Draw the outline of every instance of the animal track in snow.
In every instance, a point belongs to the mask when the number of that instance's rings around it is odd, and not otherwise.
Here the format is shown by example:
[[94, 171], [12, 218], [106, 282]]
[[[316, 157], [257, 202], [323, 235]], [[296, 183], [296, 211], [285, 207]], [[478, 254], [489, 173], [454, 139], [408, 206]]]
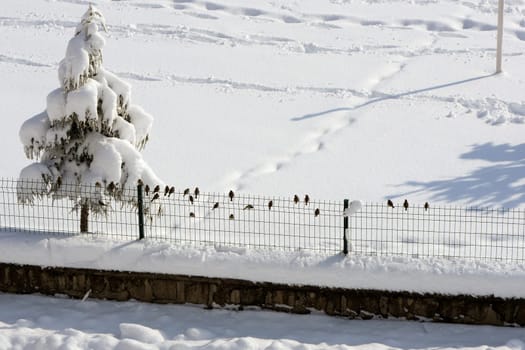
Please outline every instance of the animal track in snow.
[[0, 62], [18, 64], [29, 66], [42, 67], [52, 67], [52, 65], [38, 62], [22, 58], [12, 57], [0, 54]]
[[[309, 25], [314, 25], [327, 24], [333, 22], [337, 22], [344, 25], [379, 26], [392, 27], [423, 28], [428, 31], [435, 32], [452, 32], [466, 29], [483, 31], [494, 30], [497, 28], [492, 24], [485, 23], [468, 18], [464, 19], [460, 18], [448, 21], [444, 21], [417, 19], [394, 19], [389, 22], [382, 20], [376, 20], [354, 16], [342, 15], [338, 13], [319, 14], [301, 13], [296, 12], [290, 8], [282, 7], [278, 9], [286, 12], [278, 12], [248, 7], [239, 7], [221, 4], [217, 2], [202, 1], [196, 0], [175, 0], [175, 4], [174, 8], [182, 10], [192, 8], [196, 10], [207, 11], [220, 11], [232, 16], [242, 16], [250, 18], [260, 18], [264, 17], [267, 20], [291, 24], [298, 24], [303, 23]], [[180, 6], [181, 2], [185, 5]]]
[[164, 79], [148, 76], [142, 75], [134, 73], [126, 72], [120, 72], [116, 74], [123, 78], [131, 79], [135, 80], [144, 81], [161, 81]]
[[[181, 25], [177, 26], [154, 24], [136, 24], [125, 26], [109, 26], [111, 33], [121, 33], [128, 36], [138, 34], [152, 36], [159, 35], [173, 37], [183, 41], [194, 43], [205, 43], [236, 46], [240, 45], [249, 46], [270, 46], [282, 50], [299, 53], [310, 54], [320, 54], [351, 55], [364, 52], [380, 55], [398, 55], [404, 57], [414, 57], [422, 55], [439, 54], [445, 55], [463, 53], [484, 53], [494, 48], [460, 48], [452, 50], [428, 45], [421, 47], [406, 47], [406, 45], [361, 45], [357, 43], [348, 43], [343, 46], [329, 46], [311, 42], [307, 42], [284, 36], [274, 36], [258, 34], [251, 34], [232, 32], [228, 33], [224, 32]], [[437, 32], [438, 37], [466, 38], [466, 36], [455, 32]], [[211, 16], [214, 20], [219, 18], [207, 13], [192, 11], [185, 14], [195, 17], [205, 18]], [[524, 53], [511, 53], [505, 51], [505, 55], [515, 55]], [[517, 35], [522, 35], [525, 41], [525, 30], [522, 34], [518, 31]]]
[[328, 87], [302, 86], [286, 87], [272, 86], [261, 84], [235, 81], [230, 79], [224, 79], [209, 77], [204, 78], [200, 77], [186, 77], [174, 75], [153, 76], [127, 72], [119, 72], [118, 75], [125, 78], [141, 81], [170, 81], [185, 84], [216, 85], [230, 89], [241, 90], [250, 90], [260, 92], [273, 92], [282, 94], [313, 93], [324, 95], [329, 95], [334, 97], [347, 98], [350, 96], [365, 97], [368, 96], [357, 90], [346, 88]]
[[26, 19], [11, 17], [0, 17], [0, 27], [4, 26], [13, 27], [35, 27], [58, 28], [60, 29], [65, 28], [76, 28], [78, 23], [73, 21], [69, 21], [52, 19]]
[[345, 113], [336, 120], [331, 120], [329, 126], [323, 127], [309, 135], [306, 139], [303, 144], [299, 146], [297, 150], [286, 155], [277, 157], [262, 164], [257, 165], [243, 172], [238, 172], [232, 177], [230, 186], [239, 190], [245, 188], [248, 182], [256, 178], [267, 174], [276, 172], [289, 165], [298, 159], [304, 156], [322, 151], [325, 147], [325, 140], [328, 140], [336, 133], [351, 125], [355, 122], [355, 118], [349, 118]]
[[495, 98], [469, 99], [461, 98], [456, 100], [457, 103], [467, 110], [468, 113], [473, 113], [480, 119], [489, 124], [496, 125], [502, 124], [507, 122], [521, 124], [525, 123], [525, 103], [507, 102]]

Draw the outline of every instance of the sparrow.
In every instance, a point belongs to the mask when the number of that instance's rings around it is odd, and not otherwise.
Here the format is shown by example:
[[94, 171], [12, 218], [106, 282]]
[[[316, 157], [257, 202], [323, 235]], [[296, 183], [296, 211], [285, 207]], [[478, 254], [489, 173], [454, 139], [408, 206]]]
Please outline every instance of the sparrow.
[[137, 184], [142, 186], [143, 185], [143, 181], [140, 179], [138, 179]]
[[230, 201], [233, 201], [234, 195], [234, 194], [233, 190], [230, 190], [229, 195]]
[[150, 188], [149, 185], [146, 185], [144, 190], [146, 195], [149, 195]]
[[199, 196], [200, 192], [200, 191], [198, 187], [196, 187], [194, 191], [195, 198], [197, 198]]
[[403, 205], [403, 206], [405, 209], [405, 211], [407, 211], [409, 206], [408, 202], [405, 198]]
[[156, 185], [153, 191], [153, 193], [155, 193], [159, 192], [160, 188], [160, 186], [158, 185]]
[[170, 189], [168, 185], [166, 185], [164, 191], [164, 196], [165, 196], [169, 193], [169, 189]]
[[387, 202], [387, 206], [393, 208], [394, 208], [394, 206], [393, 202], [389, 199]]
[[175, 188], [172, 186], [169, 191], [168, 196], [168, 197], [175, 192]]
[[273, 206], [273, 200], [270, 200], [268, 203], [268, 208], [270, 211]]
[[297, 204], [298, 204], [300, 200], [298, 196], [296, 195], [294, 195], [294, 203]]
[[219, 202], [216, 202], [213, 207], [212, 210], [217, 209], [219, 206]]
[[316, 217], [320, 215], [320, 209], [318, 208], [316, 208], [314, 214], [315, 218]]
[[427, 202], [425, 202], [424, 207], [424, 208], [426, 212], [429, 208], [429, 203]]
[[247, 205], [242, 209], [244, 210], [249, 209], [253, 209], [254, 208], [253, 205], [249, 204]]
[[[107, 187], [108, 194], [109, 193], [111, 194], [115, 191], [116, 187], [114, 183], [115, 182], [111, 182]], [[57, 185], [59, 185], [58, 183], [58, 179], [57, 181]]]
[[192, 205], [194, 204], [194, 199], [192, 195], [189, 195], [189, 200]]
[[190, 192], [190, 189], [188, 188], [186, 188], [183, 193], [183, 198], [186, 194], [187, 196]]
[[305, 205], [309, 205], [308, 204], [310, 200], [309, 196], [307, 193], [304, 198]]
[[190, 218], [195, 218], [195, 214], [192, 212], [190, 212], [189, 215]]
[[155, 193], [155, 194], [151, 200], [150, 202], [153, 202], [151, 201], [155, 200], [159, 198], [159, 194], [157, 193]]
[[234, 215], [232, 214], [230, 214], [229, 218], [230, 220], [234, 220]]

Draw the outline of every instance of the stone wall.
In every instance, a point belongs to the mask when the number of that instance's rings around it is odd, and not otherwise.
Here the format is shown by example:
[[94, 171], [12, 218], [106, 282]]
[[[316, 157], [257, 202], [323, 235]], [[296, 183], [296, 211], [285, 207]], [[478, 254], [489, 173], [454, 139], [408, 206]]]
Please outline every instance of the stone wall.
[[131, 299], [147, 302], [162, 303], [188, 303], [201, 304], [210, 308], [224, 306], [242, 308], [246, 306], [257, 306], [273, 310], [297, 313], [308, 313], [312, 310], [319, 310], [331, 315], [352, 318], [369, 319], [375, 317], [400, 317], [412, 320], [425, 319], [437, 321], [457, 323], [525, 326], [525, 299], [504, 299], [491, 296], [475, 297], [464, 295], [445, 295], [369, 290], [360, 290], [254, 282], [244, 280], [147, 273], [108, 271], [54, 267], [50, 268], [0, 263], [0, 291], [12, 293], [39, 293], [47, 295], [62, 294], [81, 299], [89, 290], [92, 298], [124, 301]]

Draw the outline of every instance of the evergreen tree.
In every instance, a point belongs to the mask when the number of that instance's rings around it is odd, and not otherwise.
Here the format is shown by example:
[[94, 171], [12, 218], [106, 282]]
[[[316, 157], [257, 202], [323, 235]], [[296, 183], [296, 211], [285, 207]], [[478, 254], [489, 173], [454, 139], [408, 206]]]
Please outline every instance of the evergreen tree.
[[104, 17], [95, 7], [90, 6], [77, 27], [73, 38], [69, 41], [64, 59], [59, 64], [60, 87], [47, 95], [47, 106], [45, 111], [25, 121], [20, 130], [20, 137], [27, 157], [36, 161], [21, 171], [17, 187], [18, 202], [31, 204], [40, 196], [51, 196], [56, 199], [69, 198], [74, 202], [74, 209], [80, 209], [80, 232], [88, 232], [88, 213], [106, 214], [108, 209], [107, 203], [110, 196], [118, 201], [130, 201], [132, 205], [137, 199], [122, 196], [124, 189], [134, 187], [140, 182], [153, 187], [162, 183], [145, 162], [139, 152], [147, 142], [153, 118], [141, 108], [131, 103], [130, 85], [102, 67], [102, 51], [105, 41], [98, 29], [106, 30]]

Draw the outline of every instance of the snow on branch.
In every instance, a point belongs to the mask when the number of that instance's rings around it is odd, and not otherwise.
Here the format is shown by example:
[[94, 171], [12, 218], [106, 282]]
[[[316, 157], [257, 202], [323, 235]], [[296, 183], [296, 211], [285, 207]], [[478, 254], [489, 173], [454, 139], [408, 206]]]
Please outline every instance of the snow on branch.
[[47, 142], [46, 134], [50, 126], [50, 121], [46, 112], [42, 112], [27, 120], [23, 124], [19, 132], [19, 137], [24, 147], [24, 151], [28, 159], [38, 159], [44, 149]]
[[66, 91], [70, 91], [84, 85], [89, 77], [97, 74], [97, 72], [102, 63], [102, 49], [105, 44], [105, 39], [99, 34], [98, 30], [99, 24], [106, 31], [105, 20], [100, 12], [90, 5], [89, 9], [83, 16], [81, 22], [77, 27], [76, 34], [69, 42], [66, 51], [65, 58], [60, 62], [59, 69], [59, 79], [63, 87]]
[[[131, 103], [131, 85], [102, 67], [102, 50], [106, 42], [99, 32], [99, 28], [106, 30], [104, 16], [91, 5], [82, 18], [73, 38], [69, 41], [64, 59], [60, 62], [59, 73], [61, 87], [50, 92], [47, 98], [47, 107], [45, 111], [29, 119], [22, 125], [19, 135], [27, 157], [38, 161], [21, 170], [19, 186], [19, 200], [23, 203], [31, 203], [40, 196], [49, 195], [55, 198], [68, 198], [74, 201], [75, 208], [87, 206], [92, 213], [103, 213], [108, 209], [104, 204], [108, 196], [120, 200], [119, 194], [126, 187], [135, 187], [139, 181], [152, 187], [164, 184], [143, 159], [139, 151], [148, 140], [153, 118], [140, 107]], [[81, 192], [80, 187], [94, 189]]]

